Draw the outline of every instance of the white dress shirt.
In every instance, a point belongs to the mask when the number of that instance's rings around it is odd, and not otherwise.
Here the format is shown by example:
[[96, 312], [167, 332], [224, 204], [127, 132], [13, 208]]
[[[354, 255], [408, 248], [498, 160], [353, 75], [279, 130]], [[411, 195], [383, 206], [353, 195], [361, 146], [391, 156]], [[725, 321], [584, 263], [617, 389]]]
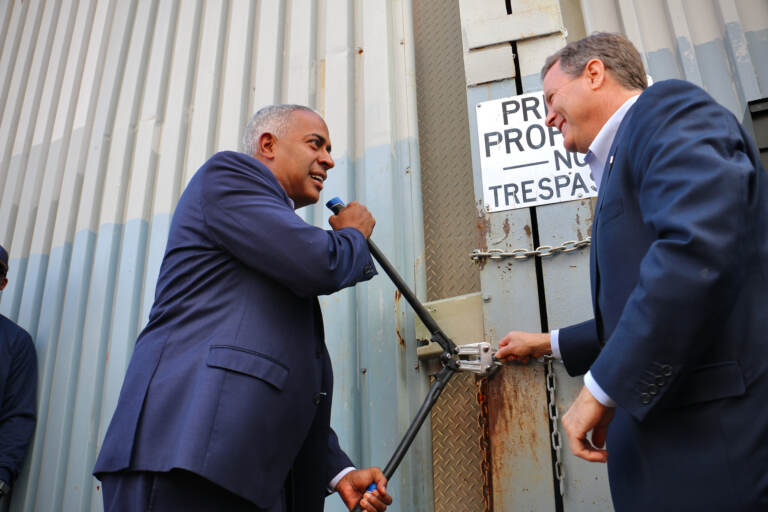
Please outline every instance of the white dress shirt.
[[[629, 98], [608, 120], [602, 127], [588, 149], [585, 159], [589, 167], [592, 176], [599, 192], [604, 168], [609, 157], [609, 152], [619, 127], [627, 112], [639, 96], [639, 94]], [[584, 377], [585, 385], [596, 399], [605, 406], [616, 407], [616, 402], [607, 395], [588, 370]], [[559, 329], [551, 330], [550, 336], [552, 355], [558, 359], [562, 359], [559, 347]]]

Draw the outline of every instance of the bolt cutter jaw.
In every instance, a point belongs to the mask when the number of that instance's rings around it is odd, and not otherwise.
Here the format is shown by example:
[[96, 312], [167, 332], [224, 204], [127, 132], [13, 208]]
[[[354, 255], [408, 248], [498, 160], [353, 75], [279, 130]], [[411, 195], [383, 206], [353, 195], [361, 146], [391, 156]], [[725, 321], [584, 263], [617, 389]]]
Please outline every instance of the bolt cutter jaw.
[[495, 351], [488, 342], [478, 342], [476, 343], [461, 345], [457, 346], [457, 357], [456, 362], [458, 371], [468, 371], [483, 376], [491, 376], [504, 364], [494, 357]]

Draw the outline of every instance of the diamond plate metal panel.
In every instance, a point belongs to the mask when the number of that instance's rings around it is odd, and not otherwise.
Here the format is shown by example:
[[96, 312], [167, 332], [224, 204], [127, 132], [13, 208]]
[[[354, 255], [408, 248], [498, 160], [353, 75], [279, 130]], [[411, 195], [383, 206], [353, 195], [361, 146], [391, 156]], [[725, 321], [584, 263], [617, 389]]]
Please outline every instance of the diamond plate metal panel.
[[434, 512], [479, 511], [484, 510], [483, 491], [482, 454], [479, 443], [481, 432], [478, 422], [479, 407], [476, 396], [475, 375], [467, 373], [457, 373], [449, 382], [432, 412], [433, 471], [435, 504]]
[[458, 0], [414, 0], [414, 22], [418, 120], [421, 169], [428, 301], [479, 291], [480, 285], [478, 272], [467, 256], [476, 245], [476, 215], [473, 203], [473, 187], [462, 44], [461, 45]]

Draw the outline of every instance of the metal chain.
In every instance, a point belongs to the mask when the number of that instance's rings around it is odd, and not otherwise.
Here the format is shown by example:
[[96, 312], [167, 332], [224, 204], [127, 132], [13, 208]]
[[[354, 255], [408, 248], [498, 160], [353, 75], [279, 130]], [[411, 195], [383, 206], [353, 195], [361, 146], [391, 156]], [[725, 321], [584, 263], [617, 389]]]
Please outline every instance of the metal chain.
[[582, 240], [573, 240], [564, 242], [559, 246], [540, 246], [534, 250], [530, 250], [521, 248], [510, 251], [504, 251], [500, 249], [492, 249], [485, 251], [478, 249], [473, 250], [470, 254], [471, 259], [477, 263], [481, 263], [481, 260], [492, 259], [497, 260], [499, 259], [510, 258], [522, 260], [532, 257], [538, 257], [542, 258], [552, 256], [558, 253], [568, 253], [590, 245], [591, 241], [589, 236]]
[[480, 437], [479, 441], [482, 458], [482, 465], [483, 485], [482, 487], [484, 507], [483, 512], [492, 512], [491, 482], [490, 441], [488, 419], [487, 380], [487, 378], [477, 378], [476, 383], [477, 390], [476, 394], [479, 407], [478, 415], [477, 419], [480, 430]]
[[557, 384], [556, 383], [556, 376], [553, 367], [553, 362], [554, 358], [551, 356], [545, 356], [546, 372], [546, 386], [548, 394], [548, 413], [551, 424], [551, 440], [555, 455], [555, 475], [558, 481], [560, 495], [564, 497], [565, 491], [565, 484], [564, 471], [562, 463], [561, 450], [562, 445], [559, 427], [559, 416], [556, 399]]

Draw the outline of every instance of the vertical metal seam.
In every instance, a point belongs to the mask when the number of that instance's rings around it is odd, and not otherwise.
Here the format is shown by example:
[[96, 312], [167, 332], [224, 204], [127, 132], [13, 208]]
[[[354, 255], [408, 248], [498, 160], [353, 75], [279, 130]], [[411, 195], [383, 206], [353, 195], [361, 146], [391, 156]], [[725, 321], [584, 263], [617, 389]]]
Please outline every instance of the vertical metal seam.
[[[19, 46], [24, 32], [23, 28], [26, 24], [26, 18], [29, 8], [29, 2], [19, 2], [21, 5], [20, 19], [18, 24], [18, 28], [11, 42], [10, 50], [8, 50], [9, 60], [7, 64], [7, 76], [10, 76], [16, 65], [16, 61], [19, 54]], [[11, 80], [3, 80], [0, 84], [0, 119], [5, 118], [5, 113], [10, 87]], [[6, 171], [5, 169], [0, 169], [0, 188], [4, 184]], [[14, 12], [11, 8], [11, 13], [8, 19], [9, 28], [14, 29], [10, 24], [13, 19]], [[2, 51], [6, 49], [6, 36], [3, 39]], [[2, 58], [5, 54], [0, 51], [0, 65], [3, 64]], [[1, 67], [0, 72], [4, 72]]]
[[218, 32], [217, 48], [214, 69], [214, 80], [212, 86], [213, 99], [210, 105], [210, 110], [208, 118], [211, 121], [212, 127], [208, 134], [208, 146], [205, 153], [210, 156], [215, 151], [219, 144], [219, 136], [221, 131], [223, 91], [222, 90], [227, 61], [227, 56], [229, 49], [229, 36], [232, 12], [232, 5], [231, 0], [223, 0], [223, 13], [221, 17]]

